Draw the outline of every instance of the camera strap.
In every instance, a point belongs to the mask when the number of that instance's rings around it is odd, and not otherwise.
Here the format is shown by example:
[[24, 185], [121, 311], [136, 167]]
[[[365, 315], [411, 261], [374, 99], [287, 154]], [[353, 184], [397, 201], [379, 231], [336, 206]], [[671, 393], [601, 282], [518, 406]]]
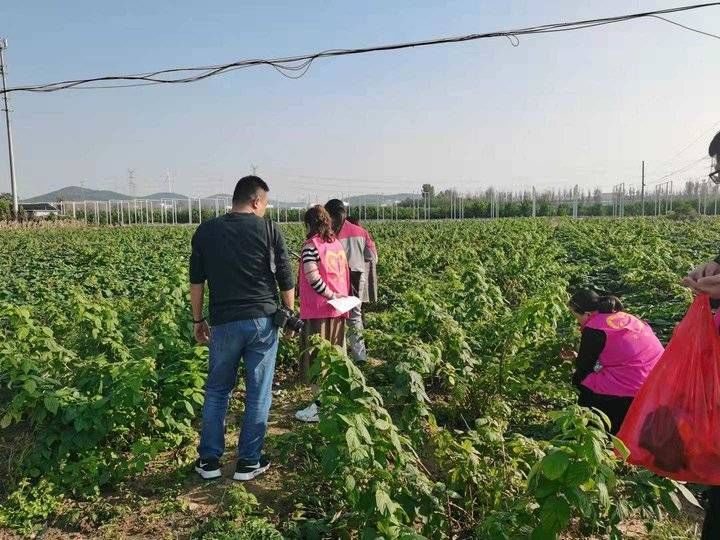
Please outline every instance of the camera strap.
[[[265, 219], [265, 226], [268, 249], [268, 255], [269, 267], [273, 277], [275, 277], [277, 268], [276, 265], [276, 252], [275, 231], [272, 220]], [[273, 323], [277, 326], [282, 327], [284, 323], [278, 325], [277, 315], [282, 312], [277, 309]], [[275, 294], [275, 301], [277, 305], [277, 291]]]
[[265, 219], [265, 224], [268, 248], [269, 262], [270, 271], [274, 276], [276, 273], [276, 251], [275, 232], [272, 220]]

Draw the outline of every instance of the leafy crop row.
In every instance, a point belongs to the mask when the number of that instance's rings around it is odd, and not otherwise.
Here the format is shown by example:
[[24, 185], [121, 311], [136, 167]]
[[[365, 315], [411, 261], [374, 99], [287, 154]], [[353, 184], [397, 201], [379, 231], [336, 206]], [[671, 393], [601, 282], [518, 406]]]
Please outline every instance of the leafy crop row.
[[[622, 521], [631, 516], [657, 520], [679, 507], [678, 492], [692, 498], [683, 487], [623, 465], [615, 450], [623, 446], [605, 436], [601, 417], [575, 406], [569, 367], [558, 358], [561, 348], [574, 346], [579, 335], [565, 308], [568, 287], [583, 285], [623, 296], [631, 312], [647, 318], [666, 339], [687, 305], [688, 296], [678, 279], [693, 263], [713, 255], [720, 225], [714, 221], [625, 220], [541, 221], [506, 220], [484, 223], [392, 223], [371, 228], [380, 249], [380, 302], [367, 311], [367, 338], [371, 355], [381, 360], [380, 366], [361, 371], [336, 349], [322, 344], [317, 373], [324, 410], [320, 426], [288, 433], [277, 444], [304, 482], [296, 497], [302, 510], [275, 523], [286, 536], [388, 538], [556, 538], [563, 530], [582, 537], [595, 532], [619, 539]], [[62, 509], [62, 498], [91, 499], [142, 472], [160, 452], [181, 449], [195, 440], [207, 354], [191, 342], [185, 268], [191, 229], [130, 227], [121, 229], [6, 231], [0, 239], [0, 338], [0, 453], [7, 456], [0, 467], [0, 525], [28, 532]], [[278, 366], [281, 375], [294, 371], [297, 343], [283, 341]], [[303, 232], [294, 225], [284, 229], [290, 245], [299, 245]]]

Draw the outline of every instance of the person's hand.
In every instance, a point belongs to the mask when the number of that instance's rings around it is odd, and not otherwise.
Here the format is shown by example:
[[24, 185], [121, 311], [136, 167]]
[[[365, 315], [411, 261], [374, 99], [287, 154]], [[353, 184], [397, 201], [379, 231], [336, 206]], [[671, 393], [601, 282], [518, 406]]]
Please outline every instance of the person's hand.
[[685, 278], [684, 283], [696, 293], [703, 293], [707, 294], [714, 299], [720, 299], [720, 274], [716, 275], [712, 275], [707, 277], [702, 277], [697, 280], [693, 280], [689, 277]]
[[202, 344], [208, 344], [210, 339], [210, 329], [207, 321], [203, 321], [199, 323], [194, 323], [194, 335], [197, 343]]
[[714, 261], [710, 261], [699, 266], [689, 273], [686, 279], [687, 279], [693, 282], [696, 282], [703, 278], [708, 277], [715, 276], [720, 274], [720, 264]]
[[702, 291], [698, 288], [698, 284], [696, 280], [695, 280], [689, 276], [684, 278], [683, 277], [682, 284], [685, 286], [691, 289], [694, 295], [700, 294]]
[[569, 349], [562, 349], [560, 352], [560, 358], [565, 361], [572, 361], [576, 359], [577, 357], [577, 353], [575, 350]]

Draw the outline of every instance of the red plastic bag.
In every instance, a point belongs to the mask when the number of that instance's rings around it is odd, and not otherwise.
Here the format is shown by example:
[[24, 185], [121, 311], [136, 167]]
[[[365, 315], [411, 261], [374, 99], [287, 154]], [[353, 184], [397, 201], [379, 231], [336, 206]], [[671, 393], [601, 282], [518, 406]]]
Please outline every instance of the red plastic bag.
[[618, 435], [630, 450], [629, 462], [646, 468], [659, 475], [678, 480], [720, 486], [720, 338], [715, 327], [707, 295], [698, 295], [685, 317], [676, 328], [665, 352], [634, 399]]

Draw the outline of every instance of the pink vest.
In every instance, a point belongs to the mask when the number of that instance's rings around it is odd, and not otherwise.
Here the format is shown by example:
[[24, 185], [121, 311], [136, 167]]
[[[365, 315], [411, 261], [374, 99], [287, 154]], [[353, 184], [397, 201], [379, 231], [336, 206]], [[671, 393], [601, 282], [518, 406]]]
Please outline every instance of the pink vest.
[[581, 383], [594, 392], [600, 394], [617, 396], [634, 397], [664, 352], [664, 348], [648, 324], [629, 314], [622, 312], [608, 314], [593, 314], [584, 326], [603, 331], [606, 335], [606, 343], [598, 361], [600, 369], [590, 374]]
[[[350, 276], [345, 252], [341, 243], [337, 239], [330, 243], [323, 241], [319, 236], [315, 236], [309, 240], [318, 251], [320, 259], [319, 266], [320, 275], [328, 288], [335, 293], [347, 296], [350, 290]], [[328, 303], [327, 299], [314, 291], [308, 282], [303, 272], [302, 263], [299, 269], [300, 319], [346, 318], [348, 314], [341, 314]]]

